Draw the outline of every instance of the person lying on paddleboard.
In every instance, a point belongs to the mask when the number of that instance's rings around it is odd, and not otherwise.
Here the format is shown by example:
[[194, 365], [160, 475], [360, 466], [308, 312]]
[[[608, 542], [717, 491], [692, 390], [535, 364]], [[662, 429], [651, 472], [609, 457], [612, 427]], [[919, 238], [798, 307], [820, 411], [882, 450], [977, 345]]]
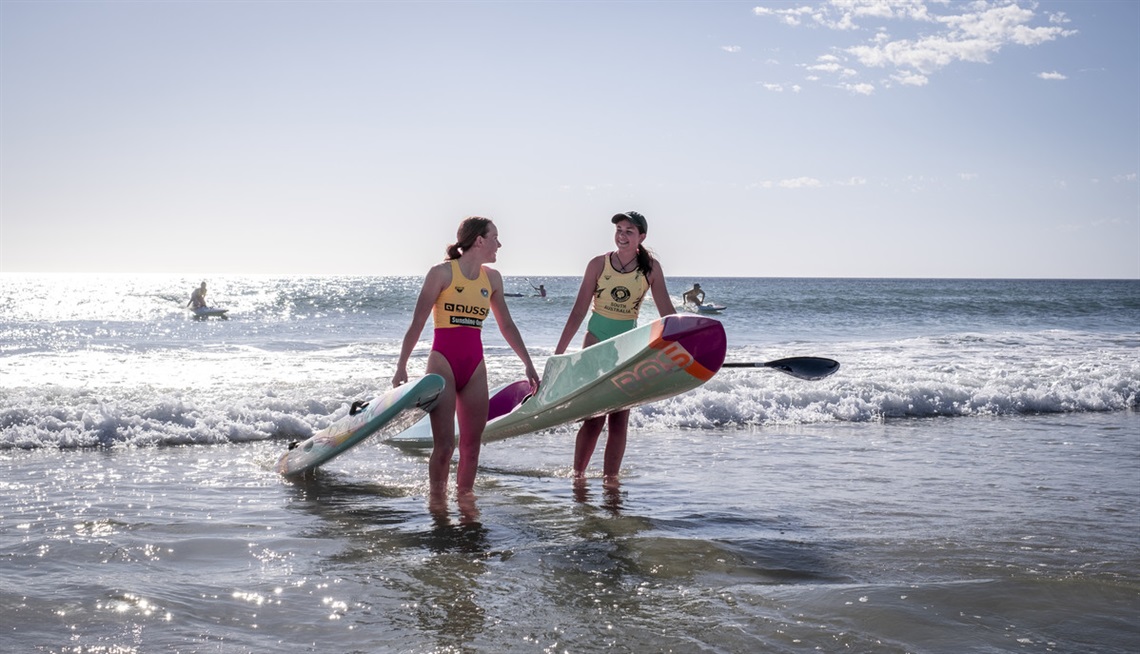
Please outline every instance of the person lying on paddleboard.
[[446, 502], [450, 464], [456, 445], [455, 431], [456, 417], [459, 425], [459, 460], [457, 468], [457, 491], [462, 501], [471, 497], [477, 468], [482, 436], [488, 417], [489, 392], [481, 335], [483, 321], [490, 310], [504, 338], [524, 364], [526, 377], [534, 390], [539, 385], [539, 377], [505, 301], [501, 273], [485, 265], [494, 262], [500, 245], [497, 228], [489, 218], [469, 217], [461, 222], [457, 232], [457, 242], [447, 247], [448, 259], [428, 270], [416, 304], [411, 323], [404, 338], [392, 386], [408, 381], [407, 362], [431, 313], [434, 317], [434, 337], [425, 372], [439, 374], [445, 379], [445, 388], [431, 414], [433, 449], [429, 462], [430, 502], [434, 510]]
[[193, 309], [205, 308], [206, 306], [205, 298], [207, 290], [206, 287], [206, 282], [203, 281], [199, 287], [193, 291], [187, 306]]
[[[647, 291], [651, 291], [656, 306], [661, 317], [675, 313], [661, 265], [642, 244], [646, 237], [647, 221], [643, 215], [634, 210], [614, 215], [610, 221], [616, 226], [614, 240], [617, 250], [592, 258], [587, 266], [576, 298], [554, 354], [563, 354], [589, 312], [590, 316], [582, 347], [586, 347], [636, 328], [640, 306]], [[575, 478], [583, 478], [603, 428], [608, 423], [608, 434], [603, 467], [604, 479], [609, 483], [617, 480], [626, 444], [629, 410], [618, 412], [585, 420], [577, 435], [573, 465]]]

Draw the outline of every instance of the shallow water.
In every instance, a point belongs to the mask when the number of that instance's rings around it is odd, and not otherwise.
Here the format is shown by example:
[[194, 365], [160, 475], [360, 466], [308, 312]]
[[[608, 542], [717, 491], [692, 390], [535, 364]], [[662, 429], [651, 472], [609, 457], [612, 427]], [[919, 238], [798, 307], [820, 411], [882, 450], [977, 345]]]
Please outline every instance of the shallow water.
[[628, 472], [618, 489], [605, 489], [597, 478], [576, 487], [567, 473], [571, 433], [549, 433], [487, 445], [473, 514], [453, 503], [448, 516], [432, 515], [426, 509], [422, 454], [370, 443], [329, 465], [314, 481], [290, 484], [271, 472], [281, 443], [69, 451], [6, 451], [2, 463], [9, 504], [0, 531], [5, 573], [1, 602], [10, 643], [31, 651], [263, 651], [285, 647], [303, 651], [840, 651], [1133, 651], [1140, 638], [1140, 549], [1136, 541], [1140, 502], [1140, 415], [1130, 412], [1053, 417], [930, 420], [726, 431], [680, 430], [635, 434], [627, 454]]
[[[843, 362], [837, 375], [810, 383], [767, 370], [725, 370], [697, 390], [635, 410], [620, 487], [606, 489], [595, 475], [579, 486], [570, 479], [573, 426], [489, 444], [483, 449], [475, 502], [434, 514], [426, 508], [426, 453], [369, 441], [327, 465], [313, 481], [290, 483], [272, 471], [286, 445], [343, 417], [350, 403], [387, 388], [418, 279], [211, 277], [211, 300], [231, 307], [230, 321], [189, 320], [181, 305], [200, 280], [167, 276], [0, 276], [0, 487], [9, 499], [0, 511], [0, 640], [6, 651], [87, 653], [320, 651], [351, 652], [1134, 652], [1140, 642], [1140, 282], [700, 279], [713, 301], [723, 302], [730, 361], [760, 361], [794, 355], [830, 356]], [[539, 366], [557, 339], [579, 280], [538, 277], [551, 297], [511, 299], [511, 309]], [[485, 334], [492, 385], [516, 379], [522, 368], [491, 325]], [[692, 280], [669, 281], [678, 296]], [[426, 342], [411, 361], [422, 366]]]

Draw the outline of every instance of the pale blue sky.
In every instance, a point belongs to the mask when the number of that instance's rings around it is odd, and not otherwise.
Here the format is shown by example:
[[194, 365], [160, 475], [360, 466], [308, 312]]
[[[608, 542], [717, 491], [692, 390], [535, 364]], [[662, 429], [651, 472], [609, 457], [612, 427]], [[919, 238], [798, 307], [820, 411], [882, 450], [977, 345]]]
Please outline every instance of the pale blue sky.
[[463, 215], [495, 218], [504, 244], [497, 267], [506, 275], [578, 275], [590, 257], [613, 246], [610, 214], [632, 208], [648, 216], [650, 245], [670, 276], [739, 276], [1140, 278], [1140, 8], [1136, 1], [968, 2], [846, 0], [841, 2], [78, 2], [2, 0], [0, 12], [0, 272], [39, 271], [237, 273], [421, 274], [442, 255]]

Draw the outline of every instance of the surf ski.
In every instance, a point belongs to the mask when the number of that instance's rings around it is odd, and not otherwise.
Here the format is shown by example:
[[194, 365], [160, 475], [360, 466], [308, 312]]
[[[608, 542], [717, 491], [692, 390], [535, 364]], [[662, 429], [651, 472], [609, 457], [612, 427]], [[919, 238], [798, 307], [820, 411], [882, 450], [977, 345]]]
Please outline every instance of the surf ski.
[[275, 467], [277, 472], [288, 477], [300, 476], [312, 471], [355, 446], [374, 434], [381, 438], [402, 432], [425, 416], [435, 404], [444, 387], [444, 380], [440, 375], [428, 374], [381, 394], [367, 402], [354, 403], [348, 415], [300, 443], [291, 443], [289, 449], [279, 459]]
[[[705, 383], [719, 371], [726, 355], [726, 337], [722, 324], [717, 320], [694, 315], [670, 315], [574, 353], [551, 356], [547, 360], [537, 393], [528, 397], [529, 383], [519, 381], [496, 389], [490, 397], [489, 420], [483, 435], [484, 443], [543, 430], [563, 424], [638, 406], [686, 392]], [[426, 418], [387, 441], [394, 444], [418, 446], [432, 444], [430, 420]]]

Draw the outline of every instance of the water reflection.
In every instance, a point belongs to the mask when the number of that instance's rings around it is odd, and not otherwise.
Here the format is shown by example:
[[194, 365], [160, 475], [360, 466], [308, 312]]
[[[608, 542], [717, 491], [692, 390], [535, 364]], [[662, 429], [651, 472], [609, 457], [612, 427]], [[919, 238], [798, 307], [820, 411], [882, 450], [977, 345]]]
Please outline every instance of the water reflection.
[[[480, 517], [474, 493], [469, 492], [459, 494], [456, 500], [459, 516], [459, 523], [464, 524], [478, 524]], [[448, 497], [439, 498], [435, 497], [429, 497], [427, 507], [429, 512], [432, 516], [441, 520], [450, 520]]]
[[333, 473], [321, 472], [305, 478], [288, 480], [294, 500], [287, 508], [301, 510], [321, 520], [315, 524], [316, 535], [335, 538], [350, 537], [359, 534], [362, 526], [402, 525], [414, 517], [405, 509], [393, 507], [392, 503], [383, 500], [403, 498], [409, 493], [404, 489], [372, 482], [348, 481]]
[[[489, 559], [494, 558], [488, 529], [482, 522], [474, 494], [435, 503], [425, 499], [418, 510], [410, 490], [369, 482], [349, 481], [335, 474], [325, 474], [291, 482], [295, 500], [289, 506], [318, 518], [307, 531], [307, 535], [335, 539], [340, 549], [327, 559], [344, 567], [340, 572], [355, 576], [364, 584], [360, 596], [366, 602], [379, 601], [395, 589], [402, 598], [401, 613], [417, 625], [417, 630], [435, 640], [438, 651], [473, 651], [473, 645], [487, 627], [487, 610], [480, 600]], [[369, 572], [360, 577], [362, 566], [368, 566]], [[330, 569], [321, 571], [328, 578]]]
[[433, 555], [409, 572], [420, 584], [418, 591], [424, 599], [416, 606], [416, 618], [424, 632], [434, 634], [441, 651], [472, 651], [472, 643], [484, 631], [487, 617], [485, 608], [477, 601], [480, 593], [479, 579], [487, 572], [487, 558], [491, 555], [488, 529], [479, 521], [479, 511], [473, 494], [467, 493], [456, 498], [456, 513], [454, 517], [446, 501], [439, 503], [429, 502], [429, 510], [432, 520], [423, 544]]
[[[615, 517], [621, 517], [627, 493], [622, 490], [620, 480], [608, 478], [602, 484], [602, 500], [599, 506], [609, 512]], [[580, 504], [589, 505], [594, 501], [589, 479], [575, 478], [573, 482], [573, 492], [574, 500]]]
[[453, 521], [447, 502], [439, 503], [430, 502], [428, 507], [433, 526], [427, 536], [425, 544], [430, 550], [436, 553], [456, 552], [470, 554], [488, 554], [490, 547], [488, 536], [488, 530], [479, 520], [480, 514], [473, 494], [466, 494], [457, 499], [457, 520]]

